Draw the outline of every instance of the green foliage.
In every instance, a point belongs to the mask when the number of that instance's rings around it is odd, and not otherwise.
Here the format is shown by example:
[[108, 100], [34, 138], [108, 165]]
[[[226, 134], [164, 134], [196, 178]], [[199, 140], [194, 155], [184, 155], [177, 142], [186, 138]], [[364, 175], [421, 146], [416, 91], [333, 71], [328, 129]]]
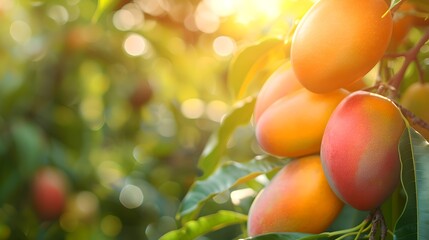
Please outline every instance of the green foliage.
[[246, 222], [248, 216], [235, 212], [222, 210], [217, 213], [209, 215], [202, 217], [197, 220], [188, 221], [182, 228], [170, 232], [161, 237], [160, 240], [174, 240], [178, 239], [185, 240], [191, 240], [203, 235], [214, 230], [223, 228], [230, 225], [235, 224]]
[[187, 222], [195, 217], [202, 206], [206, 201], [217, 194], [221, 193], [239, 184], [243, 184], [259, 175], [268, 173], [285, 165], [289, 161], [286, 159], [279, 159], [267, 156], [263, 157], [258, 157], [246, 163], [228, 162], [224, 164], [206, 179], [196, 181], [183, 199], [179, 209], [179, 218], [181, 218], [183, 222]]
[[401, 3], [402, 0], [392, 0], [390, 3], [390, 8], [388, 9], [393, 9], [397, 4]]
[[222, 122], [218, 130], [214, 132], [208, 141], [200, 158], [198, 163], [198, 167], [203, 173], [200, 179], [205, 179], [213, 173], [220, 163], [223, 155], [226, 148], [227, 143], [231, 135], [235, 130], [238, 126], [248, 124], [250, 120], [252, 115], [255, 102], [255, 98], [250, 97], [240, 101], [239, 101], [231, 111], [223, 117]]
[[255, 94], [275, 68], [285, 61], [287, 58], [290, 46], [284, 43], [281, 39], [275, 38], [268, 38], [252, 45], [245, 47], [239, 51], [231, 61], [227, 77], [229, 88], [233, 95], [237, 99], [241, 99], [247, 96]]
[[429, 200], [429, 144], [424, 138], [413, 129], [409, 127], [407, 127], [403, 134], [399, 147], [402, 166], [401, 177], [401, 181], [407, 198], [406, 205], [395, 227], [395, 239], [411, 240], [412, 239], [429, 239], [429, 207], [427, 203]]
[[96, 23], [102, 15], [104, 13], [108, 11], [112, 6], [118, 2], [118, 0], [98, 0], [98, 2], [96, 10], [92, 18], [92, 23]]

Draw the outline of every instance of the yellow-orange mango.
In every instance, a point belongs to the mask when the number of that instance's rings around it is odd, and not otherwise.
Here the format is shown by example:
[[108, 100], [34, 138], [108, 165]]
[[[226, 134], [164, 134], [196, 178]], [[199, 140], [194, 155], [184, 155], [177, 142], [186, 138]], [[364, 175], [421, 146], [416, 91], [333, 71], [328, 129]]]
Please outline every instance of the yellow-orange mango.
[[254, 110], [254, 119], [256, 123], [264, 111], [271, 105], [276, 101], [285, 96], [297, 90], [302, 88], [302, 86], [297, 79], [289, 64], [285, 64], [280, 67], [268, 78], [259, 92], [258, 95]]
[[340, 89], [326, 94], [318, 94], [311, 92], [303, 88], [278, 100], [264, 111], [256, 125], [256, 137], [259, 144], [263, 150], [270, 154], [283, 157], [297, 157], [320, 152], [320, 146], [324, 130], [331, 114], [339, 103], [343, 99], [348, 95], [348, 91]]
[[279, 171], [266, 188], [261, 191], [255, 199], [249, 211], [248, 224], [248, 232], [250, 236], [254, 236], [266, 233], [275, 232], [294, 232], [319, 233], [325, 230], [335, 219], [343, 207], [343, 203], [333, 192], [330, 188], [323, 171], [321, 164], [319, 155], [313, 155], [293, 160]]
[[[429, 123], [429, 83], [417, 82], [410, 85], [405, 91], [401, 97], [400, 103], [404, 107], [409, 110], [427, 123]], [[415, 124], [412, 124], [413, 128], [420, 132], [428, 141], [429, 139], [429, 130]]]
[[321, 157], [324, 170], [329, 183], [334, 192], [345, 202], [358, 210], [372, 210], [380, 206], [388, 198], [398, 185], [400, 174], [400, 165], [398, 149], [399, 140], [403, 132], [405, 125], [400, 111], [392, 101], [380, 95], [363, 91], [353, 92], [341, 102], [332, 114], [326, 127], [321, 146]]
[[388, 6], [384, 0], [362, 0], [358, 1], [352, 0], [325, 0], [316, 2], [300, 22], [294, 34], [291, 47], [291, 64], [299, 80], [304, 87], [316, 93], [325, 93], [345, 86], [361, 78], [371, 70], [382, 57], [390, 41], [393, 23], [391, 14], [388, 10]]

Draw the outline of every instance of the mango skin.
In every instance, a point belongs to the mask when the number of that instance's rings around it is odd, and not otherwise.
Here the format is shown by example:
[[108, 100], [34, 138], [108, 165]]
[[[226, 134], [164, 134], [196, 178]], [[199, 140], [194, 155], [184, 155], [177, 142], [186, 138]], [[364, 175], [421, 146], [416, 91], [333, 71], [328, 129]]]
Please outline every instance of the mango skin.
[[331, 114], [339, 103], [350, 93], [341, 89], [325, 94], [319, 94], [313, 93], [303, 88], [278, 100], [269, 107], [260, 117], [256, 125], [256, 138], [261, 148], [266, 152], [272, 155], [283, 157], [298, 157], [320, 152], [320, 146], [325, 127]]
[[314, 4], [306, 14], [299, 24], [294, 34], [291, 47], [291, 64], [302, 85], [311, 91], [318, 93], [323, 93], [344, 87], [361, 78], [371, 70], [382, 57], [390, 41], [393, 23], [391, 14], [388, 10], [388, 6], [384, 0], [360, 0], [357, 5], [356, 0], [323, 0]]
[[359, 210], [372, 210], [380, 206], [392, 193], [398, 185], [400, 177], [400, 164], [398, 150], [399, 140], [405, 127], [404, 122], [399, 110], [392, 101], [379, 95], [363, 91], [358, 91], [351, 94], [341, 102], [333, 113], [326, 127], [321, 146], [321, 153], [322, 164], [330, 186], [340, 199]]
[[254, 110], [254, 121], [257, 122], [262, 114], [268, 107], [281, 98], [296, 91], [297, 90], [303, 88], [293, 71], [289, 65], [290, 64], [284, 64], [277, 69], [266, 81], [259, 92], [258, 95]]
[[294, 232], [317, 233], [324, 231], [335, 219], [343, 207], [343, 203], [334, 193], [330, 188], [322, 169], [319, 155], [313, 155], [293, 160], [281, 169], [267, 186], [258, 195], [255, 199], [249, 211], [248, 224], [248, 235], [253, 236], [265, 233], [274, 232]]
[[[400, 102], [402, 106], [409, 110], [427, 123], [429, 123], [429, 83], [414, 82], [406, 89], [401, 97]], [[425, 137], [426, 140], [429, 140], [429, 130], [418, 125], [411, 123], [413, 128], [414, 128]]]

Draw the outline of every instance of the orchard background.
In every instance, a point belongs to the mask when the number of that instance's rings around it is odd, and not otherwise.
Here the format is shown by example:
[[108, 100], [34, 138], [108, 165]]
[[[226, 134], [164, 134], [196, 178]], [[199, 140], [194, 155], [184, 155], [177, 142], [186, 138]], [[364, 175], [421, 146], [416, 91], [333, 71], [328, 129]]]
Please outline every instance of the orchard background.
[[[127, 0], [61, 0], [57, 1], [21, 0], [1, 0], [0, 8], [0, 239], [247, 239], [247, 214], [256, 195], [282, 167], [290, 163], [293, 158], [279, 158], [265, 153], [257, 143], [252, 118], [257, 93], [272, 73], [289, 59], [291, 40], [298, 22], [316, 1], [310, 0]], [[356, 88], [382, 92], [398, 102], [412, 83], [429, 81], [429, 4], [426, 0], [388, 1], [398, 25], [394, 27], [391, 45], [377, 65], [365, 76], [364, 83]], [[381, 207], [389, 231], [387, 239], [429, 239], [429, 147], [423, 137], [415, 132], [413, 127], [425, 134], [425, 123], [410, 114], [415, 110], [403, 108], [404, 115], [410, 120], [398, 145], [402, 166], [400, 186]], [[356, 210], [346, 205], [336, 219], [323, 234], [291, 233], [268, 234], [250, 239], [324, 239], [367, 238], [375, 222], [367, 221], [368, 212]], [[429, 101], [423, 104], [423, 112], [429, 113]], [[391, 91], [391, 85], [399, 91]]]

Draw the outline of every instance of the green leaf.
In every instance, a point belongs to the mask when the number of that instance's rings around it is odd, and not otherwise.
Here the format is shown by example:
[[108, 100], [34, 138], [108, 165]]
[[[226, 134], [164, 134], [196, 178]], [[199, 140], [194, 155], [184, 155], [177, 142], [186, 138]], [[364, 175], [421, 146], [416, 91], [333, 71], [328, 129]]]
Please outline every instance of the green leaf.
[[98, 2], [96, 10], [92, 18], [92, 23], [96, 23], [104, 12], [105, 12], [117, 2], [117, 0], [98, 0]]
[[21, 175], [17, 174], [13, 171], [9, 171], [9, 173], [3, 174], [3, 175], [0, 179], [1, 179], [0, 188], [0, 205], [3, 205], [5, 202], [10, 196], [13, 193], [22, 185], [22, 182]]
[[265, 234], [253, 237], [246, 238], [246, 240], [313, 240], [317, 239], [321, 240], [325, 239], [329, 239], [330, 234], [328, 233], [315, 234], [299, 233], [272, 233], [268, 234]]
[[248, 124], [252, 116], [255, 103], [255, 98], [250, 97], [241, 101], [224, 117], [218, 130], [215, 132], [213, 134], [208, 141], [199, 160], [198, 164], [198, 168], [203, 171], [203, 175], [199, 178], [202, 179], [207, 178], [216, 168], [219, 165], [221, 157], [224, 152], [226, 148], [227, 143], [231, 135], [238, 126]]
[[228, 84], [233, 96], [237, 99], [241, 99], [252, 95], [259, 90], [263, 83], [274, 70], [276, 68], [282, 64], [287, 60], [290, 44], [285, 44], [281, 39], [273, 38], [269, 38], [262, 41], [244, 48], [232, 59], [229, 69], [227, 78]]
[[225, 191], [232, 187], [250, 180], [261, 174], [267, 173], [275, 169], [277, 169], [285, 165], [290, 159], [280, 159], [268, 156], [263, 157], [258, 157], [246, 163], [228, 162], [221, 167], [212, 175], [208, 179], [196, 181], [192, 186], [184, 198], [179, 208], [179, 212], [178, 217], [182, 217], [182, 222], [186, 222], [192, 219], [194, 219], [205, 202], [215, 195]]
[[177, 230], [172, 231], [162, 236], [159, 240], [192, 240], [196, 238], [212, 231], [220, 229], [230, 225], [242, 223], [247, 221], [247, 217], [246, 215], [230, 211], [221, 210], [217, 213], [205, 216], [193, 221], [190, 221], [181, 228]]
[[393, 9], [394, 7], [402, 1], [403, 3], [403, 0], [391, 0], [389, 10]]
[[399, 149], [402, 167], [401, 174], [401, 182], [406, 195], [406, 204], [402, 213], [395, 226], [395, 239], [400, 240], [429, 239], [429, 154], [429, 144], [425, 139], [412, 128], [407, 127], [404, 132], [400, 140]]
[[24, 176], [32, 174], [37, 167], [41, 164], [41, 160], [44, 156], [44, 152], [46, 149], [46, 142], [42, 131], [37, 125], [22, 120], [18, 120], [13, 123], [11, 130], [16, 150], [16, 155], [19, 162], [19, 169], [20, 173]]

